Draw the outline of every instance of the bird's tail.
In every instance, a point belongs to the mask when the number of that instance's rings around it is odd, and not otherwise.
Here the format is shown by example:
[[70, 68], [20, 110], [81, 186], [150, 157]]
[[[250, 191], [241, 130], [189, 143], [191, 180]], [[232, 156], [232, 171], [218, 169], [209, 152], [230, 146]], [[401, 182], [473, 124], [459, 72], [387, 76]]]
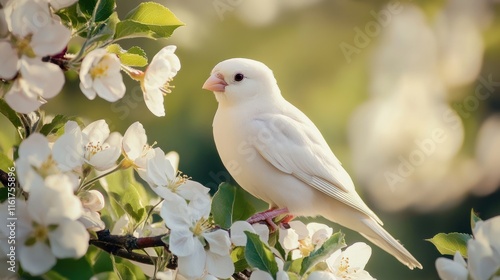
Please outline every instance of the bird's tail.
[[352, 228], [358, 231], [362, 235], [373, 243], [392, 255], [402, 263], [409, 267], [411, 269], [418, 268], [423, 269], [422, 265], [412, 256], [410, 252], [406, 249], [395, 239], [380, 225], [375, 221], [368, 217], [360, 220], [356, 227], [360, 228]]

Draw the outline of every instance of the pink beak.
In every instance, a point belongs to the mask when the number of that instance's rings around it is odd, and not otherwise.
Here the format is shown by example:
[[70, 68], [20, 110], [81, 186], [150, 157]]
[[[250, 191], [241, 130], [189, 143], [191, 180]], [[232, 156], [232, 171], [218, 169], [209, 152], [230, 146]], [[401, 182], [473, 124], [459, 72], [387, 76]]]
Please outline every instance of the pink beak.
[[203, 85], [202, 88], [208, 90], [215, 92], [224, 92], [227, 85], [227, 84], [224, 80], [222, 75], [217, 73], [217, 74], [214, 73], [209, 77]]

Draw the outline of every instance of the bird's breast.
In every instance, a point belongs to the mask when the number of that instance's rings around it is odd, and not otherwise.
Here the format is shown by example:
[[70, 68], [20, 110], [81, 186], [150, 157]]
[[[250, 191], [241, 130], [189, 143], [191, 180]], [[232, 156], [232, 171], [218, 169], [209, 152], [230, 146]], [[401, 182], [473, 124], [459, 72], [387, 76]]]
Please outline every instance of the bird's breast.
[[[313, 209], [314, 197], [318, 194], [308, 186], [290, 174], [285, 173], [279, 170], [261, 156], [253, 144], [255, 143], [254, 138], [259, 136], [250, 133], [248, 128], [252, 119], [250, 118], [243, 118], [237, 113], [219, 109], [216, 114], [213, 124], [214, 140], [221, 159], [225, 167], [238, 184], [254, 196], [263, 200], [272, 206], [293, 208], [298, 207], [305, 209], [294, 209], [296, 214], [301, 213], [307, 215], [317, 214]], [[314, 211], [309, 214], [309, 209]]]

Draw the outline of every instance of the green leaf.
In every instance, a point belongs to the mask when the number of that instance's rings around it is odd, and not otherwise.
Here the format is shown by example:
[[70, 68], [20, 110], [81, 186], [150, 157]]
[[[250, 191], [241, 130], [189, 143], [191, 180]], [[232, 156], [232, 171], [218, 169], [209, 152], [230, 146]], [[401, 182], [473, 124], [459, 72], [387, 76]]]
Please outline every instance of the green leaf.
[[140, 4], [127, 15], [124, 20], [118, 23], [116, 27], [115, 40], [126, 38], [144, 37], [153, 39], [162, 38], [167, 38], [171, 36], [174, 30], [180, 26], [184, 25], [169, 9], [158, 3], [152, 2], [145, 2]]
[[[85, 257], [78, 259], [58, 259], [56, 265], [51, 269], [56, 272], [60, 275], [68, 279], [81, 280], [86, 280], [91, 278], [94, 274], [90, 265]], [[79, 273], [75, 273], [76, 270]], [[53, 278], [48, 278], [51, 279]]]
[[106, 252], [99, 249], [99, 253], [98, 253], [92, 266], [94, 273], [109, 272], [113, 271], [113, 261], [110, 254]]
[[115, 0], [78, 0], [78, 4], [82, 13], [89, 18], [92, 18], [95, 9], [95, 15], [94, 22], [101, 22], [107, 20], [111, 15], [114, 11], [116, 7]]
[[7, 200], [8, 196], [9, 196], [9, 192], [7, 187], [0, 187], [0, 203], [2, 203]]
[[471, 209], [471, 228], [473, 231], [475, 227], [477, 222], [482, 221], [480, 217], [475, 213], [474, 209]]
[[9, 121], [13, 124], [16, 129], [22, 128], [23, 126], [21, 119], [20, 119], [18, 114], [6, 103], [4, 99], [0, 99], [0, 112], [5, 116], [6, 116]]
[[255, 208], [247, 201], [245, 192], [240, 188], [223, 182], [213, 197], [212, 202], [211, 209], [215, 223], [221, 227], [227, 229], [231, 226], [233, 222], [240, 220], [245, 220], [255, 213]]
[[135, 280], [133, 279], [142, 280], [146, 280], [146, 277], [140, 268], [129, 261], [125, 259], [119, 258], [114, 258], [113, 267], [115, 272], [118, 276], [120, 279]]
[[62, 115], [56, 115], [50, 123], [43, 125], [41, 129], [40, 128], [40, 133], [46, 136], [47, 136], [52, 133], [57, 133], [57, 131], [63, 127], [67, 122], [71, 120], [75, 120], [75, 118]]
[[123, 280], [119, 278], [116, 273], [112, 272], [102, 272], [97, 274], [96, 274], [90, 279], [97, 280]]
[[467, 257], [467, 241], [473, 237], [469, 234], [459, 233], [448, 233], [450, 234], [442, 233], [438, 233], [432, 238], [426, 240], [434, 244], [439, 252], [444, 255], [454, 255], [457, 250], [463, 257]]
[[245, 258], [248, 264], [253, 268], [257, 268], [270, 274], [275, 278], [278, 271], [278, 267], [274, 255], [268, 246], [260, 240], [259, 235], [246, 231], [245, 233], [247, 237], [247, 242], [245, 250]]
[[13, 166], [13, 162], [6, 154], [2, 153], [0, 153], [0, 170], [2, 170], [7, 173], [8, 173], [11, 171], [15, 171], [15, 169]]
[[245, 247], [235, 247], [231, 252], [231, 257], [233, 262], [235, 266], [235, 272], [239, 272], [244, 270], [245, 269], [249, 268], [249, 266], [245, 258]]
[[59, 10], [55, 13], [61, 18], [61, 20], [66, 26], [71, 27], [73, 31], [80, 30], [84, 28], [87, 24], [88, 22], [88, 18], [87, 18], [81, 13], [77, 7], [77, 5], [72, 5], [70, 6]]
[[325, 241], [321, 247], [312, 252], [309, 256], [304, 258], [301, 268], [300, 275], [304, 275], [308, 270], [312, 268], [318, 263], [328, 258], [331, 254], [340, 249], [346, 246], [343, 233], [339, 231], [339, 232], [333, 234], [329, 239]]
[[134, 177], [134, 172], [132, 168], [117, 171], [105, 177], [107, 184], [107, 189], [110, 201], [110, 205], [118, 216], [118, 217], [125, 213], [127, 213], [137, 224], [146, 217], [145, 207], [149, 201], [149, 197], [142, 184], [136, 181]]
[[301, 270], [303, 260], [305, 259], [303, 258], [299, 258], [291, 261], [287, 261], [284, 266], [284, 269], [285, 271], [294, 273], [299, 274]]
[[148, 61], [145, 51], [141, 47], [135, 46], [127, 50], [122, 49], [120, 45], [116, 44], [112, 44], [107, 47], [107, 51], [111, 53], [117, 54], [122, 64], [127, 66], [136, 67], [143, 67], [147, 65]]
[[65, 277], [64, 277], [58, 273], [52, 270], [50, 271], [49, 271], [44, 274], [42, 279], [60, 280], [65, 280], [70, 279]]

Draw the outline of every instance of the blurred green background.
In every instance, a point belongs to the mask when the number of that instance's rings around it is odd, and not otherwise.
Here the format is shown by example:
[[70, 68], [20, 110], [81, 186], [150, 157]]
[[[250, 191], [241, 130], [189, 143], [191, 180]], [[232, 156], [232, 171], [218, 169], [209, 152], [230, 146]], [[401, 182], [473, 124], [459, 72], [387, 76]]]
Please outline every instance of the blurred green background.
[[[172, 83], [176, 87], [165, 99], [167, 117], [157, 118], [145, 108], [139, 85], [124, 75], [128, 91], [124, 99], [112, 104], [100, 99], [88, 101], [79, 89], [75, 73], [67, 75], [74, 78], [67, 84], [63, 94], [59, 95], [43, 107], [48, 113], [84, 116], [90, 121], [105, 118], [112, 129], [123, 133], [130, 124], [139, 120], [147, 131], [149, 143], [155, 142], [165, 151], [176, 150], [180, 155], [180, 170], [214, 190], [219, 183], [232, 180], [227, 174], [219, 158], [213, 141], [211, 123], [218, 104], [211, 93], [200, 88], [216, 63], [231, 57], [246, 57], [262, 61], [273, 70], [284, 96], [313, 120], [356, 183], [360, 181], [353, 170], [352, 149], [348, 137], [352, 115], [358, 107], [369, 98], [374, 51], [380, 43], [381, 36], [370, 37], [369, 43], [347, 59], [339, 46], [344, 42], [355, 46], [355, 27], [363, 28], [375, 19], [373, 14], [384, 8], [388, 1], [319, 1], [279, 1], [221, 0], [209, 1], [179, 0], [175, 1], [158, 1], [171, 9], [187, 25], [176, 30], [170, 40], [159, 41], [129, 40], [122, 43], [125, 48], [136, 45], [145, 49], [150, 58], [165, 45], [174, 44], [178, 46], [177, 52], [183, 67]], [[439, 254], [432, 244], [424, 240], [440, 232], [470, 232], [469, 220], [471, 207], [475, 209], [483, 219], [487, 219], [500, 214], [500, 191], [482, 197], [468, 196], [442, 208], [416, 212], [409, 209], [392, 212], [385, 211], [375, 204], [359, 183], [358, 192], [385, 223], [385, 228], [403, 243], [424, 266], [423, 270], [410, 271], [389, 255], [372, 245], [373, 253], [366, 269], [376, 279], [437, 279], [434, 263]], [[492, 19], [481, 32], [484, 48], [482, 57], [481, 74], [492, 74], [494, 79], [500, 80], [500, 22], [498, 5], [491, 5], [488, 12], [492, 14]], [[496, 90], [491, 97], [480, 104], [473, 117], [465, 120], [465, 143], [459, 153], [467, 155], [473, 154], [474, 139], [482, 120], [500, 109], [500, 95]], [[412, 1], [411, 3], [421, 8], [430, 22], [446, 5], [447, 1]], [[478, 82], [475, 81], [449, 90], [455, 94], [446, 96], [448, 104], [459, 102], [473, 91]], [[117, 1], [120, 18], [141, 1]], [[347, 231], [347, 244], [365, 240], [357, 234]], [[339, 229], [339, 225], [332, 225], [335, 231]], [[392, 1], [402, 5], [403, 1]], [[499, 149], [491, 152], [500, 154]]]

